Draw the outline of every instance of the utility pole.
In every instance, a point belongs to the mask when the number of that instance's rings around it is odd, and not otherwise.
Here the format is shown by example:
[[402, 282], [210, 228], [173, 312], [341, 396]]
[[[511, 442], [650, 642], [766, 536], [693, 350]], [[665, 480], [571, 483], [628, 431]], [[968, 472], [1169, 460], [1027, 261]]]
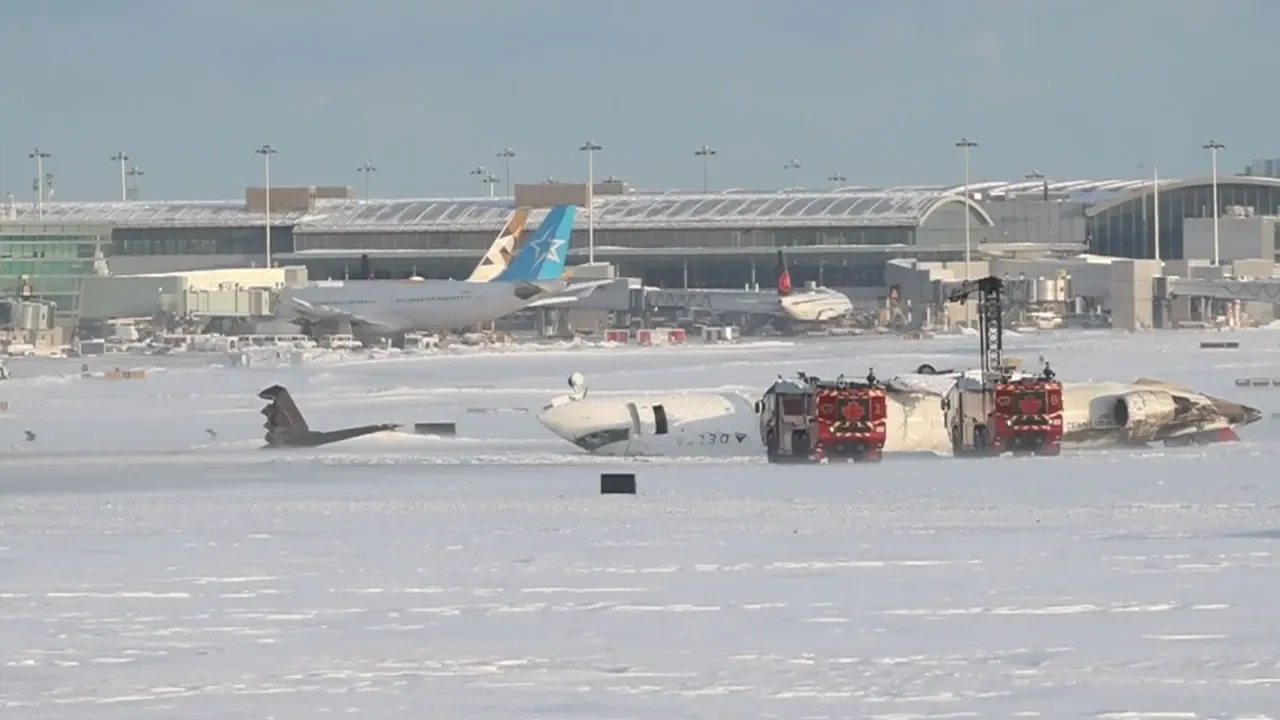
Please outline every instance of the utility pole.
[[367, 201], [370, 197], [370, 178], [371, 174], [377, 171], [377, 168], [367, 161], [360, 166], [357, 171], [363, 174], [364, 197]]
[[478, 166], [472, 170], [471, 170], [469, 174], [477, 178], [480, 184], [482, 192], [481, 195], [484, 194], [485, 187], [487, 184], [486, 179], [490, 173], [484, 166]]
[[511, 160], [517, 156], [517, 153], [508, 147], [496, 154], [496, 157], [504, 161], [505, 167], [506, 196], [513, 197], [511, 190]]
[[965, 205], [964, 226], [965, 250], [964, 254], [965, 280], [971, 280], [971, 210], [969, 206], [970, 198], [969, 186], [970, 180], [969, 167], [969, 153], [971, 149], [977, 147], [978, 143], [965, 136], [955, 143], [956, 147], [961, 148], [964, 161], [964, 201]]
[[1217, 183], [1217, 152], [1226, 146], [1214, 139], [1203, 145], [1203, 149], [1209, 150], [1211, 155], [1212, 189], [1213, 235], [1213, 266], [1220, 266], [1219, 239], [1219, 203]]
[[110, 159], [119, 164], [120, 174], [120, 189], [122, 203], [128, 200], [126, 176], [127, 176], [126, 167], [126, 162], [130, 159], [125, 151], [121, 150]]
[[264, 157], [264, 174], [265, 178], [264, 195], [265, 257], [265, 264], [266, 268], [271, 268], [271, 241], [272, 237], [271, 226], [271, 190], [270, 167], [271, 156], [277, 154], [277, 150], [267, 143], [253, 151]]
[[38, 148], [29, 154], [29, 158], [36, 160], [37, 175], [36, 179], [37, 205], [37, 213], [38, 219], [43, 219], [43, 209], [46, 183], [45, 174], [43, 168], [43, 161], [52, 157], [50, 153], [42, 151]]
[[716, 150], [705, 144], [694, 151], [694, 155], [702, 159], [703, 169], [703, 186], [702, 188], [704, 193], [708, 192], [709, 186], [709, 164], [710, 158], [716, 156]]
[[138, 177], [145, 175], [144, 171], [136, 165], [131, 165], [125, 175], [132, 180], [132, 187], [128, 189], [127, 194], [129, 200], [136, 201], [140, 199], [140, 191]]
[[[782, 166], [783, 172], [797, 172], [802, 169], [802, 165], [793, 159], [791, 159]], [[796, 187], [792, 183], [788, 182], [788, 187]]]
[[594, 152], [603, 150], [602, 146], [589, 140], [578, 149], [587, 154], [587, 166], [588, 174], [587, 189], [588, 235], [589, 253], [588, 264], [594, 263], [594, 185], [593, 156]]

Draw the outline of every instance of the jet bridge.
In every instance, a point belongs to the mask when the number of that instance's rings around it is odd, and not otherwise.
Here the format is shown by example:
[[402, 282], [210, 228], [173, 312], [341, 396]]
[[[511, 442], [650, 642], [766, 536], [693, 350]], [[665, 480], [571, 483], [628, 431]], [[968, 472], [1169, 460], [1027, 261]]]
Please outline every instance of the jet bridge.
[[1266, 278], [1244, 279], [1223, 278], [1203, 279], [1170, 276], [1166, 278], [1166, 291], [1169, 297], [1202, 297], [1218, 299], [1280, 304], [1280, 278]]
[[703, 289], [674, 289], [644, 288], [644, 304], [648, 308], [696, 310], [716, 313], [775, 314], [779, 305], [777, 293], [743, 290]]

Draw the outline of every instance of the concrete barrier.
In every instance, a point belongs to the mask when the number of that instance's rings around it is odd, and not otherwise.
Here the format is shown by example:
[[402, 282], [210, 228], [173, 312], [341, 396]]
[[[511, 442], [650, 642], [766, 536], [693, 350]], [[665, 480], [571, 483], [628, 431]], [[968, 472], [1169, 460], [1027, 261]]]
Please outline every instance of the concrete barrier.
[[632, 473], [602, 473], [600, 476], [601, 490], [601, 494], [626, 494], [635, 495], [637, 490], [635, 475]]
[[450, 422], [420, 422], [414, 424], [414, 433], [418, 435], [425, 435], [445, 437], [453, 437], [457, 435], [456, 423]]
[[146, 375], [146, 370], [128, 370], [124, 371], [116, 369], [103, 372], [102, 379], [109, 380], [136, 380], [145, 379]]
[[1280, 387], [1280, 378], [1237, 378], [1234, 384], [1238, 387]]

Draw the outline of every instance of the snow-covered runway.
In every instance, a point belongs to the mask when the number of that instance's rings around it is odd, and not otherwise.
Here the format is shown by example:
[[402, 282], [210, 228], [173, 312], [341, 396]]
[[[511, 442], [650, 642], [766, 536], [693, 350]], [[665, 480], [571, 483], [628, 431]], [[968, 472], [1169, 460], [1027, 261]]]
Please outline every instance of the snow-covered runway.
[[[972, 340], [877, 340], [718, 349], [571, 351], [341, 363], [295, 368], [208, 369], [185, 357], [140, 382], [80, 380], [74, 363], [14, 362], [16, 379], [0, 388], [12, 411], [0, 416], [0, 707], [23, 718], [161, 718], [304, 717], [348, 712], [367, 717], [565, 718], [1040, 717], [1280, 717], [1280, 483], [1275, 482], [1280, 436], [1266, 421], [1245, 430], [1241, 444], [986, 461], [904, 460], [874, 466], [772, 467], [756, 462], [632, 462], [642, 491], [635, 498], [597, 495], [600, 463], [544, 432], [529, 412], [467, 413], [467, 407], [540, 407], [574, 369], [589, 376], [593, 392], [720, 387], [760, 391], [777, 372], [895, 372], [925, 362], [965, 364]], [[1280, 333], [1241, 333], [1242, 351], [1195, 351], [1195, 334], [1015, 337], [1014, 354], [1047, 356], [1064, 379], [1162, 377], [1276, 412], [1280, 389], [1235, 389], [1231, 379], [1280, 368]], [[382, 421], [457, 420], [461, 438], [373, 437], [305, 452], [260, 452], [259, 388], [287, 384], [314, 427]]]

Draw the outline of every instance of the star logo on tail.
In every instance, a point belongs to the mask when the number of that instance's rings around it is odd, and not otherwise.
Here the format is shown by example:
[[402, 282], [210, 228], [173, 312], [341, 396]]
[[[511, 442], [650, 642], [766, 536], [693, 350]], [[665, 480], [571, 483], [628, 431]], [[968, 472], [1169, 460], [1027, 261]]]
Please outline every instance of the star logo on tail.
[[565, 245], [565, 241], [552, 236], [548, 236], [543, 239], [537, 241], [538, 249], [537, 260], [539, 264], [549, 259], [556, 262], [562, 262], [563, 258], [560, 254], [560, 249]]

